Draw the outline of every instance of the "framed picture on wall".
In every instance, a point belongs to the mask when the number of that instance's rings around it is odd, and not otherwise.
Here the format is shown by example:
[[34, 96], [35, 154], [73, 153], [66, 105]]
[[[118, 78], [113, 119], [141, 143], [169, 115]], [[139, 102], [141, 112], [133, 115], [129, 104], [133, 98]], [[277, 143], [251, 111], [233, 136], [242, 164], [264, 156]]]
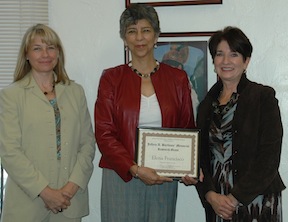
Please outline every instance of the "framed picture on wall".
[[213, 4], [222, 4], [222, 0], [180, 0], [182, 1], [174, 0], [155, 0], [157, 1], [149, 0], [126, 0], [126, 7], [130, 5], [132, 3], [140, 3], [147, 4], [153, 6], [170, 6], [189, 5], [196, 5]]
[[[160, 62], [165, 63], [178, 68], [185, 70], [192, 84], [195, 93], [199, 102], [203, 100], [207, 92], [208, 88], [208, 73], [213, 73], [213, 65], [211, 57], [208, 52], [208, 40], [213, 33], [214, 32], [184, 32], [176, 33], [161, 33], [157, 43], [157, 47], [154, 51], [154, 58]], [[125, 63], [128, 63], [130, 59], [129, 51], [125, 51]]]

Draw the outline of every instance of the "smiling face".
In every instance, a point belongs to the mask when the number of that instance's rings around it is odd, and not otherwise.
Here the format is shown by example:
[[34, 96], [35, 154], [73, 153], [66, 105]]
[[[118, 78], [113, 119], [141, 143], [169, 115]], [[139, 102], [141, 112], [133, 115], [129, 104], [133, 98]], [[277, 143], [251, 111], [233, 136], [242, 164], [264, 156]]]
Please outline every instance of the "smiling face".
[[132, 57], [136, 58], [140, 58], [149, 57], [154, 55], [154, 46], [157, 42], [157, 38], [154, 30], [150, 23], [145, 19], [141, 19], [135, 24], [128, 26], [125, 34], [125, 38], [124, 42], [126, 46], [130, 49]]
[[28, 59], [32, 69], [32, 72], [37, 73], [48, 73], [52, 72], [55, 66], [57, 65], [59, 52], [58, 48], [54, 45], [46, 44], [48, 43], [43, 42], [41, 37], [36, 35], [32, 42], [31, 43], [28, 48], [26, 57]]
[[231, 51], [229, 44], [224, 40], [223, 40], [218, 44], [216, 54], [214, 60], [214, 65], [216, 72], [220, 78], [224, 81], [228, 81], [236, 83], [238, 83], [244, 71], [247, 67], [251, 58], [248, 57], [245, 62], [243, 57], [239, 52]]

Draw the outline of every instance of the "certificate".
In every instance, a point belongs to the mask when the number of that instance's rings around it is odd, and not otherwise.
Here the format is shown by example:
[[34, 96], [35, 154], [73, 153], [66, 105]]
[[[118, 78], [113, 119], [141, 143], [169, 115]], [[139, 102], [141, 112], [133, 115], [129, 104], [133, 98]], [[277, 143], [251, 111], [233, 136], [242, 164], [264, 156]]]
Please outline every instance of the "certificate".
[[198, 178], [199, 174], [199, 164], [198, 157], [200, 130], [198, 129], [182, 129], [160, 128], [137, 128], [137, 137], [135, 159], [138, 165], [155, 169], [158, 175], [162, 176], [171, 177], [175, 179], [179, 179], [184, 176], [187, 175], [191, 177]]

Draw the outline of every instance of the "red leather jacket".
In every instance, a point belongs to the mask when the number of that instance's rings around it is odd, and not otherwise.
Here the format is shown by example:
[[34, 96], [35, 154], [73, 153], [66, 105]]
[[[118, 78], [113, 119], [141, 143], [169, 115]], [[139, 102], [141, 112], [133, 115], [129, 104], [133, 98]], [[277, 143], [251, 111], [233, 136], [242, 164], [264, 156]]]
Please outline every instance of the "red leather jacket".
[[[103, 168], [113, 169], [125, 182], [131, 181], [132, 176], [129, 171], [130, 167], [134, 164], [134, 154], [136, 139], [136, 131], [138, 123], [140, 107], [141, 89], [141, 78], [135, 73], [131, 69], [128, 65], [121, 65], [116, 67], [104, 70], [100, 80], [98, 91], [98, 95], [95, 106], [94, 121], [95, 119], [95, 134], [98, 147], [102, 155], [99, 166]], [[165, 64], [161, 63], [159, 69], [151, 78], [160, 107], [162, 116], [162, 127], [169, 128], [191, 128], [195, 127], [193, 115], [191, 96], [191, 87], [187, 75], [184, 71], [171, 67]]]

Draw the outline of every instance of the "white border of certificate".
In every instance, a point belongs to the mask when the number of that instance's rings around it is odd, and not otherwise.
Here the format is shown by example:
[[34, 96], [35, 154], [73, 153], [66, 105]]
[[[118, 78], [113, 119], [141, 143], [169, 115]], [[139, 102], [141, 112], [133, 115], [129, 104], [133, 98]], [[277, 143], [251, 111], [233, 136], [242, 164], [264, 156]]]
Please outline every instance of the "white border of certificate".
[[136, 146], [135, 159], [138, 165], [148, 167], [155, 169], [158, 175], [179, 179], [184, 176], [187, 175], [191, 177], [198, 178], [199, 174], [199, 154], [200, 129], [188, 129], [154, 128], [139, 127], [137, 130], [137, 141]]

